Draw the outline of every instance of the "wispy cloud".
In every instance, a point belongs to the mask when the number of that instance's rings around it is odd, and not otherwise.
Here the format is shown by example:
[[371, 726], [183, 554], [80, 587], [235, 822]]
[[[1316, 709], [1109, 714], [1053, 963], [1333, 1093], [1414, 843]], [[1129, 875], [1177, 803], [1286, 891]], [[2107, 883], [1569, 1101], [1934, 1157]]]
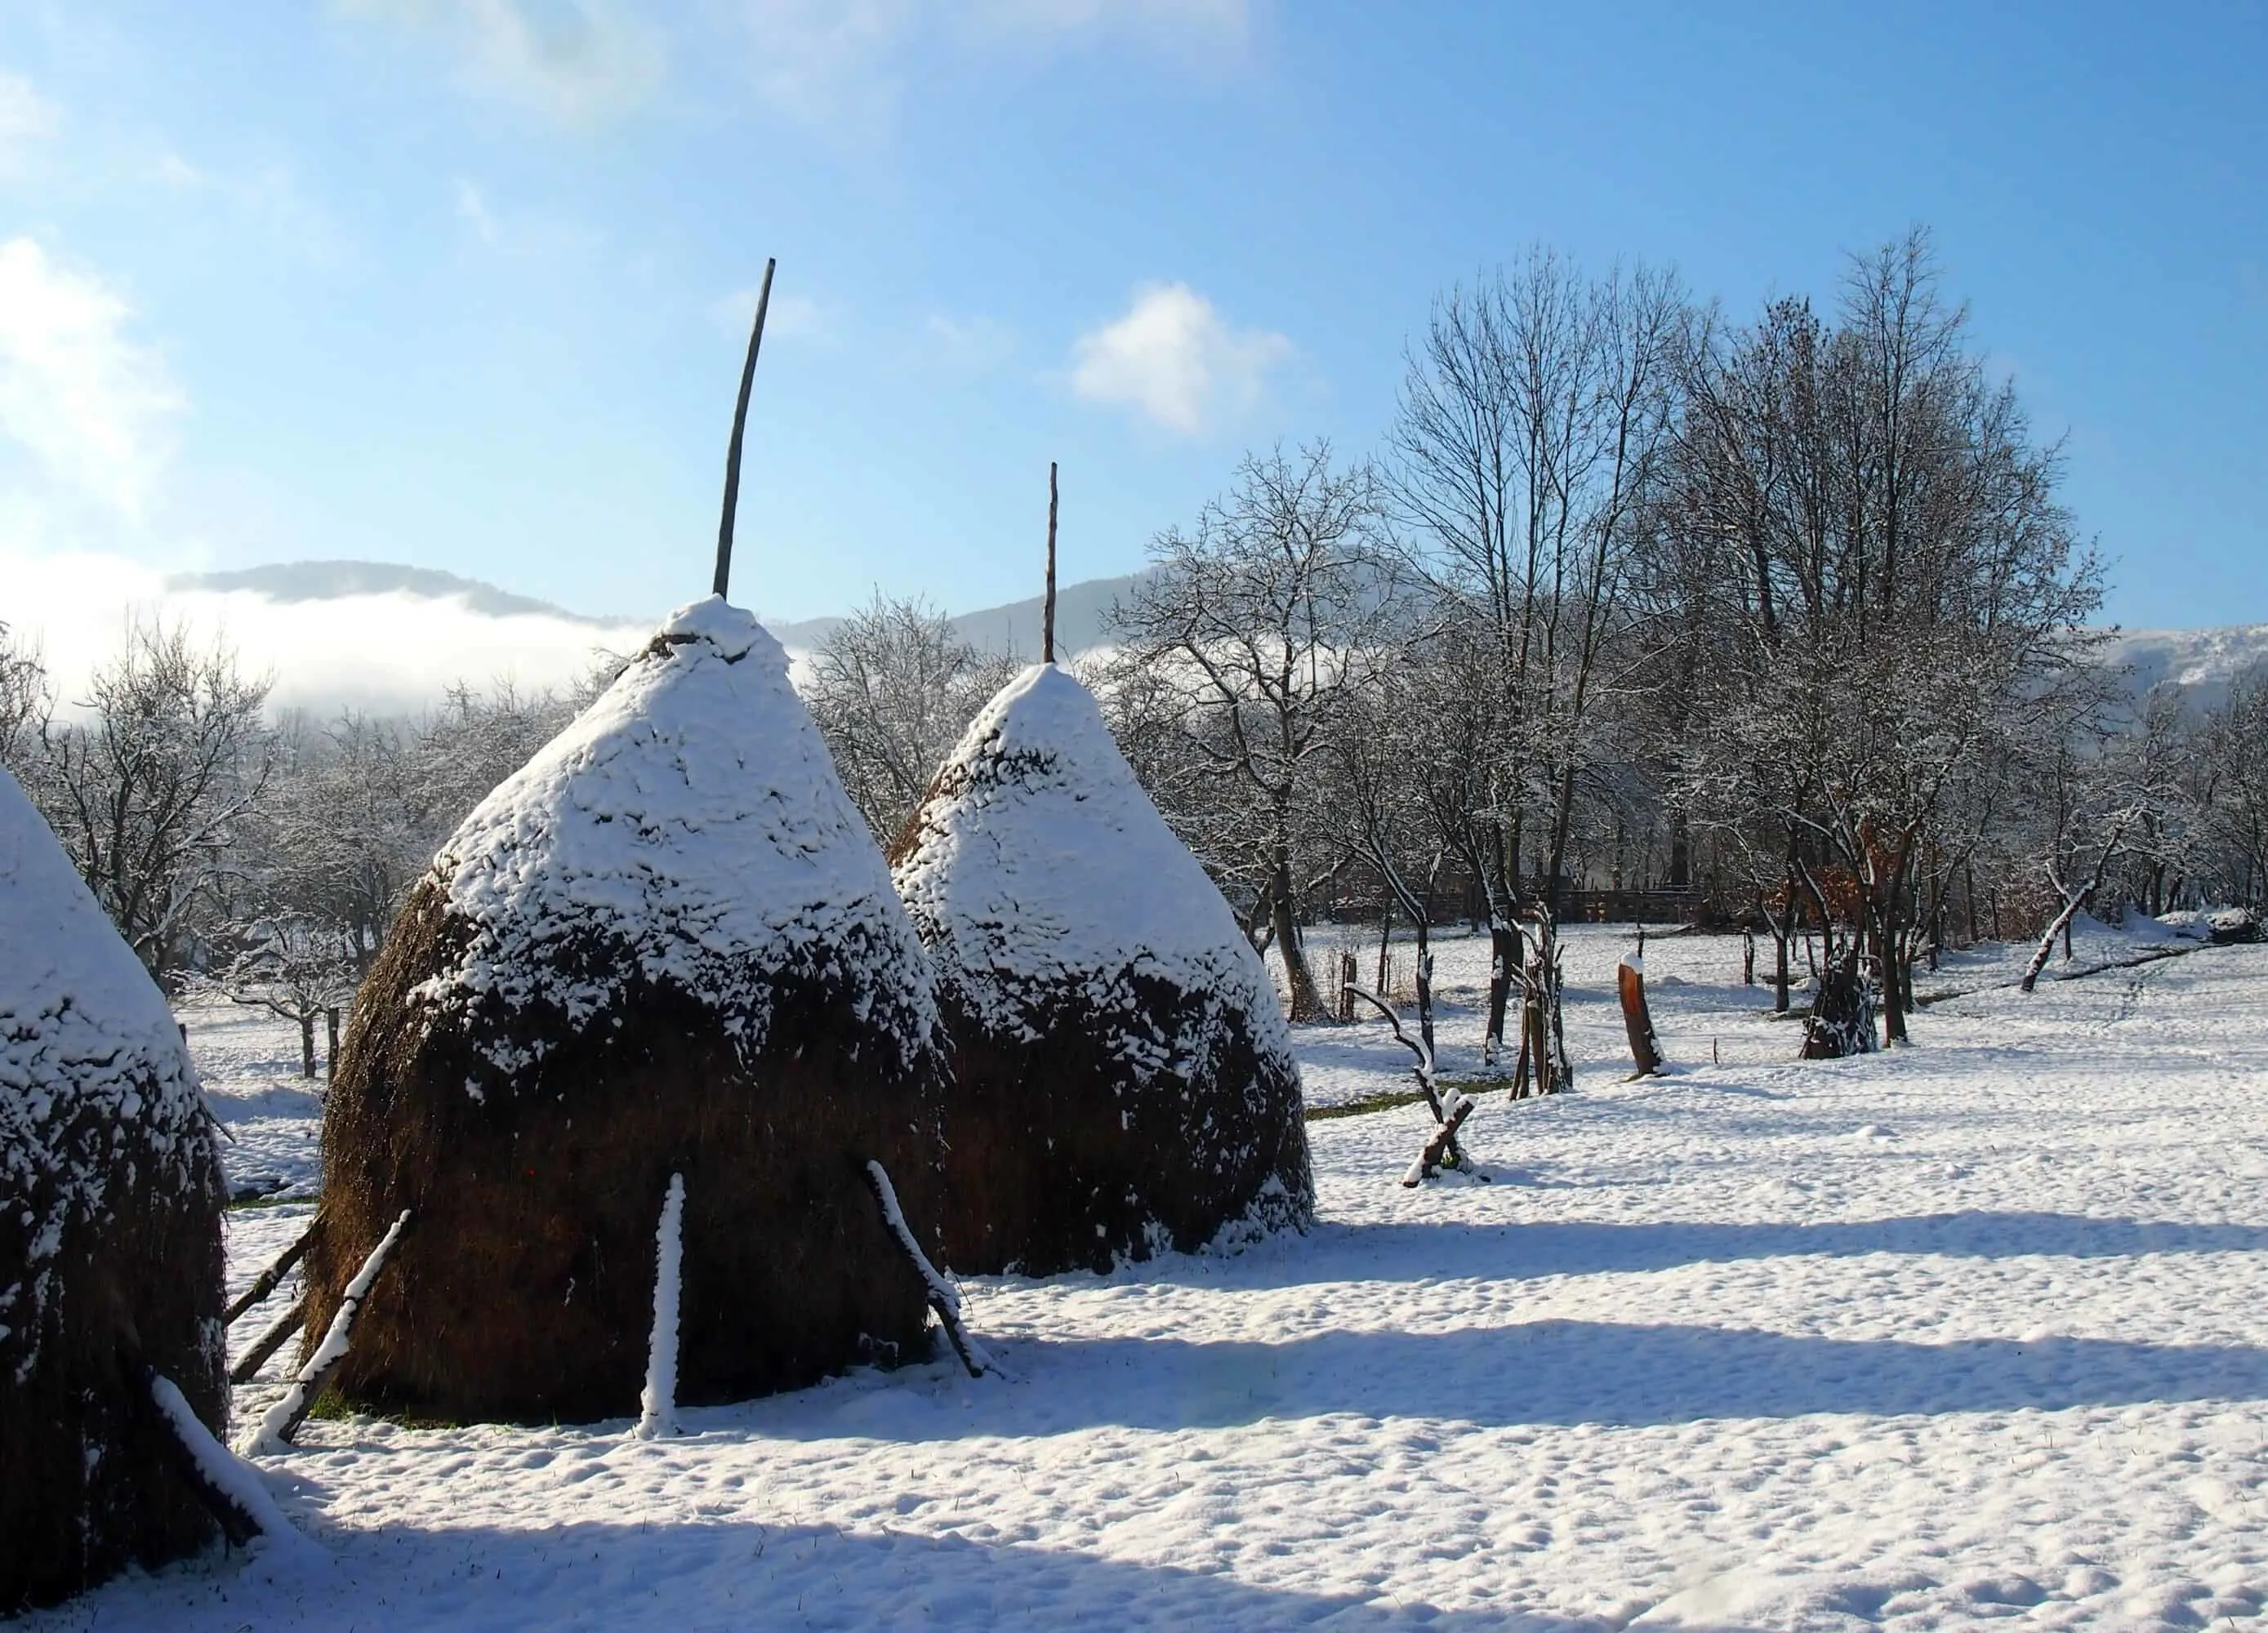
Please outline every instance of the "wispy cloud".
[[482, 185], [468, 177], [456, 177], [452, 187], [452, 211], [484, 248], [502, 255], [524, 259], [586, 254], [605, 242], [605, 234], [584, 222], [559, 215], [499, 205]]
[[1270, 375], [1296, 355], [1292, 343], [1280, 333], [1232, 327], [1206, 298], [1184, 283], [1142, 285], [1124, 315], [1078, 338], [1072, 349], [1071, 385], [1076, 394], [1087, 401], [1123, 407], [1180, 435], [1195, 435], [1247, 413], [1261, 400]]
[[1047, 58], [1064, 53], [1102, 48], [1130, 48], [1194, 72], [1213, 73], [1233, 65], [1247, 55], [1253, 32], [1250, 0], [741, 0], [756, 90], [776, 113], [852, 136], [873, 137], [891, 127], [906, 86], [916, 75], [934, 73], [946, 54]]
[[[776, 287], [766, 314], [766, 338], [832, 343], [839, 340], [847, 317], [845, 307], [833, 299], [781, 291]], [[761, 288], [752, 284], [732, 291], [711, 304], [710, 313], [717, 326], [745, 344], [753, 320]]]
[[33, 151], [55, 135], [61, 122], [56, 107], [40, 94], [29, 80], [19, 74], [0, 69], [0, 177], [17, 173], [26, 166]]
[[94, 276], [61, 265], [33, 239], [19, 237], [0, 244], [0, 432], [28, 451], [55, 482], [130, 520], [137, 519], [170, 451], [170, 425], [186, 402], [158, 354], [128, 337], [130, 307]]
[[638, 110], [652, 98], [666, 74], [666, 55], [658, 26], [615, 0], [335, 0], [337, 11], [348, 16], [404, 25], [438, 38], [454, 57], [460, 79], [469, 89], [526, 107], [562, 125], [601, 125]]
[[933, 313], [925, 320], [924, 329], [935, 357], [948, 366], [976, 373], [1003, 365], [1013, 357], [1018, 344], [1014, 330], [1002, 321], [982, 314], [964, 315]]

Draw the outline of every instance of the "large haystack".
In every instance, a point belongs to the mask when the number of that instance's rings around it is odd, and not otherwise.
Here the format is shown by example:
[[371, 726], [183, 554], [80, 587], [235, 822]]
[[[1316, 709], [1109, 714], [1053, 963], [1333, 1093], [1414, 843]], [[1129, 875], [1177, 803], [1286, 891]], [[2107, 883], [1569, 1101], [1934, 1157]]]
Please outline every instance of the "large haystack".
[[404, 1209], [411, 1220], [357, 1322], [336, 1387], [351, 1400], [454, 1418], [586, 1419], [637, 1410], [654, 1301], [656, 1224], [673, 1173], [684, 1177], [678, 1401], [696, 1404], [803, 1385], [860, 1357], [910, 1357], [926, 1343], [924, 1287], [882, 1225], [859, 1164], [883, 1161], [917, 1223], [936, 1216], [938, 1052], [928, 969], [883, 864], [788, 678], [784, 653], [751, 618], [713, 597], [679, 612], [591, 709], [477, 807], [416, 887], [359, 997], [325, 1114], [325, 1231], [310, 1260], [310, 1334], [320, 1334], [361, 1259]]
[[895, 850], [895, 877], [932, 960], [956, 1074], [946, 1115], [946, 1254], [959, 1271], [1046, 1274], [1204, 1246], [1227, 1229], [1304, 1226], [1312, 1217], [1313, 1192], [1297, 1069], [1273, 985], [1220, 894], [1144, 795], [1087, 690], [1050, 663], [1027, 669], [991, 701], [944, 766]]
[[172, 1463], [174, 1453], [151, 1408], [147, 1370], [169, 1376], [210, 1428], [225, 1430], [221, 1168], [192, 1067], [163, 997], [115, 931], [15, 781], [0, 769], [0, 1613], [69, 1595], [134, 1563], [152, 1566], [194, 1548], [215, 1534], [204, 1507]]

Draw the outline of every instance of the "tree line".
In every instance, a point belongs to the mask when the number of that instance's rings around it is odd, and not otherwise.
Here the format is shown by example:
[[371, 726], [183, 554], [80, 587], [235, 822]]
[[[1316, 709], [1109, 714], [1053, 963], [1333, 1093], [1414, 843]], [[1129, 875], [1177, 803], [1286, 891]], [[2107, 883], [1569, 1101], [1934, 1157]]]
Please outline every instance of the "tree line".
[[[2060, 499], [2061, 447], [2036, 435], [2012, 385], [1993, 378], [1922, 232], [1852, 259], [1830, 305], [1784, 297], [1739, 320], [1644, 265], [1591, 275], [1547, 249], [1442, 292], [1408, 354], [1392, 426], [1377, 451], [1349, 459], [1322, 442], [1248, 453], [1222, 495], [1152, 541], [1150, 568], [1115, 610], [1112, 644], [1079, 660], [1144, 785], [1285, 972], [1296, 1019], [1326, 1012], [1302, 927], [1354, 905], [1422, 922], [1468, 911], [1495, 941], [1488, 1031], [1500, 1045], [1525, 924], [1652, 886], [1670, 912], [1709, 911], [1767, 934], [1778, 1004], [1815, 975], [1902, 1037], [1917, 965], [1948, 942], [2029, 932], [2080, 895], [2146, 908], [2268, 897], [2268, 684], [2240, 684], [2210, 710], [2165, 687], [2135, 700], [2101, 655], [2102, 566]], [[415, 877], [465, 813], [587, 702], [613, 665], [563, 694], [460, 687], [423, 717], [270, 715], [268, 682], [178, 628], [145, 621], [63, 712], [36, 652], [0, 630], [0, 750], [138, 954], [172, 988], [209, 984], [301, 1019], [346, 1001]], [[813, 652], [798, 678], [855, 803], [887, 846], [969, 719], [1019, 665], [958, 639], [936, 607], [878, 593]]]

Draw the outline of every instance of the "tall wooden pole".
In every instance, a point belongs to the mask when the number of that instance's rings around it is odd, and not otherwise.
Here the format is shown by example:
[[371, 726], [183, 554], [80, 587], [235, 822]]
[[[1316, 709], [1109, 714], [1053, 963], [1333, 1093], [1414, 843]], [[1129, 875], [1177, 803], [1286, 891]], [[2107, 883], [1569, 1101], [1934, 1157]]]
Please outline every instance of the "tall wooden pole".
[[1058, 509], [1057, 465], [1051, 460], [1049, 470], [1049, 500], [1048, 521], [1046, 569], [1042, 629], [1042, 662], [1051, 665], [1055, 660], [1054, 636], [1057, 600], [1057, 575], [1056, 548]]
[[739, 489], [743, 437], [753, 379], [761, 345], [777, 260], [768, 258], [761, 285], [752, 333], [740, 385], [730, 441], [712, 592], [720, 598], [727, 595]]

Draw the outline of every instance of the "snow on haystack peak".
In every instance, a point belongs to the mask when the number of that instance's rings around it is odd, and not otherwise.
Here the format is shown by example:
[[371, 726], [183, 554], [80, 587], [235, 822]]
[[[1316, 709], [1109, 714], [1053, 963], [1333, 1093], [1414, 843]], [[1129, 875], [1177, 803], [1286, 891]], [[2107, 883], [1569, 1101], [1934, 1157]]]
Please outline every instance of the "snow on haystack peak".
[[[776, 981], [798, 975], [847, 988], [873, 1030], [899, 1040], [908, 1061], [926, 1046], [936, 1019], [926, 964], [880, 851], [843, 789], [815, 725], [789, 683], [785, 653], [752, 616], [713, 596], [678, 609], [603, 695], [477, 806], [437, 857], [433, 871], [471, 939], [455, 970], [419, 988], [419, 1000], [444, 1009], [497, 998], [508, 1009], [547, 1005], [571, 1027], [615, 1006], [633, 977], [687, 990], [711, 1004], [750, 1056], [764, 1042]], [[498, 1041], [484, 1046], [496, 1065], [510, 1073], [542, 1045]]]
[[168, 1165], [170, 1173], [147, 1173], [151, 1187], [180, 1191], [218, 1183], [217, 1159], [193, 1065], [165, 998], [85, 884], [62, 846], [12, 776], [0, 768], [0, 1189], [28, 1244], [22, 1264], [6, 1267], [0, 1288], [0, 1356], [13, 1359], [18, 1376], [27, 1373], [67, 1229], [99, 1224], [113, 1210], [106, 1181], [122, 1166]]
[[939, 975], [989, 1025], [1014, 1029], [1052, 993], [1084, 987], [1098, 1004], [1116, 1008], [1127, 975], [1161, 977], [1187, 993], [1211, 996], [1245, 1011], [1258, 1048], [1289, 1053], [1290, 1040], [1270, 980], [1221, 894], [1145, 794], [1087, 689], [1054, 664], [1027, 667], [990, 701], [941, 769], [895, 872], [899, 890], [923, 931]]

